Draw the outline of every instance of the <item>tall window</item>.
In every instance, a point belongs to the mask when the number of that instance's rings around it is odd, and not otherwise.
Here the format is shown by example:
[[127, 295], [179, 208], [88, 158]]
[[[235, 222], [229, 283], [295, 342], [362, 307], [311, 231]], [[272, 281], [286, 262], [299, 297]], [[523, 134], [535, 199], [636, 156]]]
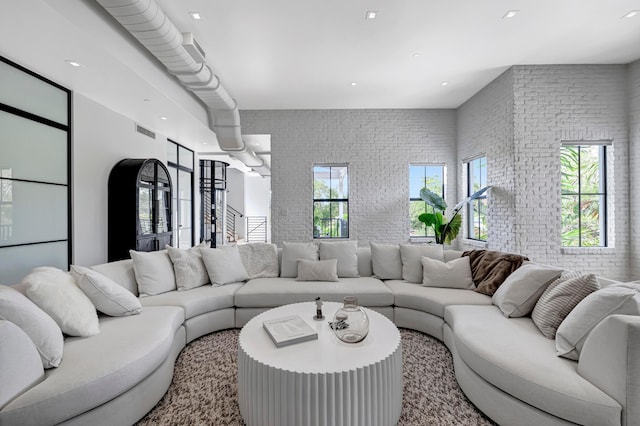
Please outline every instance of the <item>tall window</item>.
[[561, 148], [561, 183], [562, 247], [590, 247], [607, 245], [606, 224], [607, 213], [606, 174], [607, 176], [606, 161], [607, 148], [605, 144], [564, 144]]
[[314, 165], [313, 170], [313, 238], [348, 238], [349, 234], [348, 209], [349, 186], [348, 173], [348, 165], [344, 164], [334, 164], [330, 165]]
[[[483, 241], [487, 241], [487, 199], [485, 194], [467, 205], [467, 238]], [[467, 197], [472, 195], [483, 187], [487, 185], [487, 161], [486, 156], [482, 156], [469, 161], [465, 163], [467, 178]]]
[[186, 248], [193, 246], [194, 239], [193, 216], [193, 179], [194, 155], [192, 151], [174, 142], [169, 140], [167, 144], [167, 162], [173, 185], [173, 214], [174, 244], [178, 247]]
[[433, 207], [429, 206], [421, 199], [420, 194], [421, 189], [425, 187], [444, 198], [445, 165], [437, 165], [411, 164], [409, 167], [410, 183], [409, 181], [410, 225], [410, 238], [431, 237], [435, 237], [433, 229], [418, 220], [419, 215], [423, 213], [434, 213]]

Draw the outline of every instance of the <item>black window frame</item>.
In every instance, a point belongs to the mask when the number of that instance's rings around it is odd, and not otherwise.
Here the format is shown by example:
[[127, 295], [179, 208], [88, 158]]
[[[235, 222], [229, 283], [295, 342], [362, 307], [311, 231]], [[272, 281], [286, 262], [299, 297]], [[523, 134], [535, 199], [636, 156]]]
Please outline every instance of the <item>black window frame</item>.
[[[483, 239], [475, 236], [475, 232], [472, 232], [476, 223], [475, 220], [475, 216], [472, 214], [475, 206], [480, 204], [480, 202], [488, 200], [486, 193], [466, 205], [466, 215], [465, 226], [467, 235], [467, 239], [482, 242], [488, 242], [488, 224], [487, 222], [486, 239]], [[470, 197], [478, 190], [473, 188], [473, 172], [472, 168], [474, 162], [484, 159], [484, 167], [487, 169], [486, 177], [488, 181], [488, 159], [486, 154], [482, 154], [469, 159], [464, 162], [466, 174], [466, 197]], [[480, 188], [488, 185], [488, 182], [483, 182], [480, 179]], [[484, 213], [486, 217], [488, 214], [488, 204]], [[480, 215], [478, 215], [479, 221], [480, 223]]]
[[[442, 171], [442, 182], [440, 196], [446, 201], [445, 191], [446, 181], [446, 164], [442, 163], [409, 163], [409, 175], [411, 178], [411, 168], [416, 167], [421, 167], [425, 168], [424, 176], [426, 180], [426, 167], [441, 167]], [[435, 235], [433, 229], [425, 224], [422, 225], [425, 231], [425, 235], [414, 236], [410, 235], [410, 240], [426, 240], [431, 239], [435, 240]], [[433, 207], [429, 206], [419, 197], [411, 197], [411, 180], [409, 183], [409, 210], [411, 213], [411, 203], [417, 201], [422, 201], [425, 206], [425, 213], [430, 208], [430, 213], [435, 213], [435, 209]], [[409, 218], [410, 221], [413, 218]]]
[[[180, 223], [181, 217], [179, 191], [179, 172], [181, 171], [190, 173], [191, 187], [191, 241], [190, 246], [193, 247], [195, 243], [195, 176], [195, 151], [188, 148], [171, 139], [167, 138], [167, 143], [175, 145], [177, 163], [167, 160], [167, 164], [168, 168], [176, 169], [176, 182], [174, 182], [174, 192], [176, 195], [176, 201], [173, 214], [175, 214], [176, 225], [174, 228], [174, 243], [176, 247], [180, 247]], [[192, 153], [192, 167], [189, 168], [180, 164], [180, 147]]]
[[[313, 239], [349, 239], [350, 229], [350, 221], [349, 198], [351, 192], [349, 176], [350, 176], [349, 163], [314, 163], [312, 167], [313, 193], [312, 235]], [[333, 203], [346, 203], [346, 213], [347, 217], [346, 222], [346, 235], [342, 235], [342, 229], [339, 236], [328, 235], [323, 237], [320, 232], [316, 232], [315, 218], [316, 208], [316, 203], [320, 202], [325, 203], [330, 203], [330, 210]], [[330, 169], [329, 173], [331, 174], [331, 169], [334, 168], [346, 168], [347, 192], [347, 197], [331, 197], [331, 193], [329, 198], [316, 198], [315, 184], [316, 178], [316, 168], [328, 168]], [[330, 230], [334, 225], [330, 224]], [[342, 227], [342, 222], [339, 226]]]

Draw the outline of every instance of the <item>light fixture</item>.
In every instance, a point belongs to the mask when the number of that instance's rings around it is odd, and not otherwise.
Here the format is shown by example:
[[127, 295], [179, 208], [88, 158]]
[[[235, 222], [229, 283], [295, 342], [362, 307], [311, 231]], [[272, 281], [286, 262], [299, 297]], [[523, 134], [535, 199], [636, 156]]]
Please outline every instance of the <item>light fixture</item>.
[[162, 120], [167, 120], [167, 117], [163, 116], [158, 117]]
[[209, 143], [205, 142], [202, 142], [203, 145], [207, 145]]
[[519, 10], [508, 10], [502, 18], [504, 19], [507, 18], [511, 18], [515, 17]]
[[151, 99], [145, 98], [144, 97], [143, 102], [151, 102]]
[[367, 11], [365, 15], [365, 19], [370, 20], [376, 19], [378, 11]]
[[358, 83], [354, 81], [349, 84], [352, 86], [356, 86]]
[[193, 11], [194, 12], [189, 12], [189, 15], [193, 18], [191, 19], [198, 20], [202, 20], [202, 17], [199, 12]]
[[413, 56], [413, 58], [417, 58], [421, 55], [419, 53], [415, 53], [411, 56]]
[[80, 67], [81, 65], [81, 64], [75, 61], [71, 60], [65, 60], [65, 62], [74, 67]]
[[638, 10], [632, 10], [623, 16], [623, 18], [631, 18], [637, 15], [640, 11]]
[[447, 86], [449, 84], [448, 81], [443, 81], [442, 83], [441, 81], [441, 86]]

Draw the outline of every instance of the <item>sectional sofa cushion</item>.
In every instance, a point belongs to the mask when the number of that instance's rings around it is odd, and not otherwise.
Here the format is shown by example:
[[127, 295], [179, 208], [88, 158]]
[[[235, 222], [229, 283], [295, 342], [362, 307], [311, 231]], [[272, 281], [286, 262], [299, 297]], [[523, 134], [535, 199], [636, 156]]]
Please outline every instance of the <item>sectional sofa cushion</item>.
[[442, 262], [428, 257], [422, 257], [421, 260], [423, 268], [423, 286], [452, 288], [471, 289], [475, 288], [472, 278], [469, 257], [463, 257], [446, 262]]
[[237, 246], [223, 246], [219, 248], [199, 248], [210, 279], [213, 286], [217, 286], [244, 281], [248, 279], [249, 276], [242, 262]]
[[359, 277], [357, 252], [358, 246], [358, 241], [346, 241], [344, 242], [320, 242], [319, 247], [319, 259], [322, 260], [337, 259], [337, 273], [339, 278], [355, 278]]
[[71, 275], [59, 269], [50, 267], [40, 267], [35, 269], [24, 278], [22, 282], [26, 287], [26, 293], [29, 298], [53, 319], [64, 333], [70, 336], [78, 336], [87, 337], [96, 335], [100, 331], [96, 309], [90, 300], [80, 289]]
[[588, 381], [576, 374], [577, 364], [573, 361], [557, 357], [553, 341], [546, 339], [529, 318], [505, 318], [497, 306], [450, 306], [445, 309], [445, 322], [453, 329], [455, 348], [460, 357], [470, 369], [492, 385], [523, 402], [553, 415], [577, 424], [604, 425], [620, 425], [621, 405], [611, 397]]
[[92, 266], [89, 268], [106, 276], [136, 296], [139, 295], [138, 285], [136, 279], [133, 267], [133, 262], [131, 258], [123, 260], [111, 262]]
[[566, 358], [577, 360], [585, 341], [593, 328], [607, 316], [615, 314], [640, 315], [640, 284], [634, 283], [621, 283], [611, 285], [596, 291], [587, 296], [571, 311], [560, 325], [556, 334], [556, 341], [557, 354]]
[[[122, 317], [102, 317], [100, 323], [101, 333], [90, 338], [66, 338], [64, 361], [37, 386], [20, 395], [6, 405], [0, 413], [0, 424], [16, 425], [39, 424], [58, 424], [112, 400], [137, 385], [155, 371], [169, 356], [174, 347], [176, 335], [184, 320], [183, 309], [176, 307], [163, 306], [146, 308], [138, 315]], [[183, 336], [181, 346], [185, 344]]]
[[141, 252], [130, 250], [130, 254], [133, 262], [133, 267], [139, 291], [140, 297], [145, 297], [171, 291], [176, 289], [176, 282], [173, 264], [166, 250], [151, 252]]
[[12, 322], [24, 331], [29, 337], [37, 349], [43, 368], [49, 368], [56, 367], [60, 364], [63, 354], [63, 337], [62, 332], [56, 322], [23, 294], [7, 286], [0, 285], [0, 320], [6, 320]]
[[385, 280], [389, 279], [396, 280], [402, 280], [402, 261], [400, 251], [400, 246], [397, 244], [381, 244], [371, 242], [370, 247], [373, 273], [378, 279]]
[[359, 277], [371, 277], [373, 274], [372, 260], [371, 251], [370, 247], [367, 246], [363, 247], [358, 247], [357, 251], [358, 273]]
[[97, 309], [104, 314], [112, 316], [121, 316], [139, 314], [142, 309], [139, 299], [130, 292], [107, 277], [91, 269], [75, 265], [71, 265], [70, 272], [76, 283]]
[[149, 306], [177, 306], [184, 309], [184, 315], [186, 319], [193, 318], [197, 316], [218, 310], [234, 307], [234, 295], [237, 290], [242, 287], [243, 283], [234, 283], [221, 286], [213, 286], [209, 284], [183, 292], [174, 291], [148, 297], [141, 299], [142, 304], [145, 308]]
[[178, 291], [184, 291], [210, 283], [210, 279], [199, 249], [206, 248], [206, 244], [203, 243], [199, 245], [188, 249], [183, 249], [166, 246], [167, 251], [173, 265], [176, 281], [176, 286]]
[[9, 321], [0, 320], [0, 335], [2, 339], [0, 346], [0, 366], [2, 366], [2, 374], [0, 374], [0, 410], [6, 404], [13, 399], [41, 381], [44, 377], [44, 369], [38, 352], [34, 344], [27, 334], [15, 324]]
[[283, 247], [280, 272], [280, 276], [284, 278], [293, 278], [297, 277], [298, 269], [298, 260], [319, 260], [319, 249], [317, 245], [313, 243], [298, 243], [284, 242]]
[[487, 250], [470, 250], [462, 253], [462, 256], [469, 256], [470, 258], [473, 280], [477, 288], [475, 291], [491, 296], [494, 294], [497, 289], [511, 273], [520, 267], [527, 258], [519, 255]]
[[370, 277], [361, 277], [359, 278], [341, 278], [339, 282], [314, 281], [302, 283], [298, 282], [293, 278], [260, 278], [248, 281], [235, 294], [235, 306], [241, 308], [280, 306], [286, 304], [311, 301], [320, 296], [323, 301], [343, 302], [343, 296], [356, 295], [360, 304], [364, 306], [393, 306], [394, 297], [392, 291], [380, 280]]
[[298, 260], [298, 273], [295, 281], [314, 281], [337, 282], [339, 281], [337, 270], [338, 266], [338, 259], [329, 259], [325, 260], [321, 260], [317, 261], [313, 260]]
[[390, 288], [394, 295], [394, 305], [397, 307], [407, 308], [425, 312], [436, 316], [440, 318], [444, 318], [444, 311], [447, 306], [454, 305], [491, 305], [491, 297], [470, 290], [449, 288], [432, 287], [418, 286], [414, 284], [399, 280], [385, 281], [385, 285]]
[[400, 251], [402, 262], [402, 279], [414, 283], [422, 283], [423, 279], [423, 273], [421, 259], [423, 257], [427, 257], [444, 262], [443, 245], [422, 245], [400, 244]]
[[242, 244], [237, 246], [243, 264], [248, 274], [248, 279], [264, 277], [279, 277], [279, 266], [277, 245], [269, 243], [250, 243], [248, 244]]
[[532, 319], [534, 323], [546, 338], [551, 339], [555, 339], [556, 333], [558, 328], [564, 319], [575, 307], [581, 300], [591, 293], [599, 289], [599, 284], [594, 274], [581, 275], [578, 271], [564, 274], [549, 285], [536, 304], [532, 312]]
[[492, 302], [499, 307], [506, 317], [521, 317], [530, 314], [539, 298], [546, 289], [549, 284], [561, 275], [562, 269], [549, 266], [532, 263], [528, 263], [523, 265], [508, 276], [495, 292], [492, 297]]

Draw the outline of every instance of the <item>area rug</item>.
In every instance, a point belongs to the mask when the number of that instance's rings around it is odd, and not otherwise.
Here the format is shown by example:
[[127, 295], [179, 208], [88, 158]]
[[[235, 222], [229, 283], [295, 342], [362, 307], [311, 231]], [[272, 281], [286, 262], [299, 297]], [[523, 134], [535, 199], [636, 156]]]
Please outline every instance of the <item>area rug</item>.
[[[237, 401], [237, 349], [239, 328], [209, 334], [189, 343], [177, 360], [172, 384], [163, 399], [137, 424], [141, 426], [172, 425], [243, 425]], [[403, 375], [404, 381], [403, 406], [399, 425], [494, 425], [492, 421], [485, 416], [466, 398], [455, 380], [452, 357], [447, 348], [438, 340], [420, 332], [401, 329], [403, 349]]]

